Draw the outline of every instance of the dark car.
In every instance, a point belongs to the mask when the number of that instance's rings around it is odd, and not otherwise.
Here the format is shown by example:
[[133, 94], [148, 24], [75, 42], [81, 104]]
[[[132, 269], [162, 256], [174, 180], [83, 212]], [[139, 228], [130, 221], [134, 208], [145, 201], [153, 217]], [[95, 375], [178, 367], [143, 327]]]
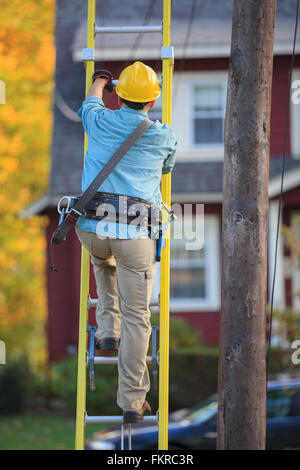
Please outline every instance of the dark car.
[[[267, 406], [267, 449], [285, 449], [300, 448], [300, 380], [294, 380], [270, 382], [268, 387]], [[217, 423], [217, 395], [214, 395], [201, 405], [190, 410], [180, 410], [170, 415], [169, 430], [169, 449], [188, 450], [211, 450], [216, 449]], [[132, 450], [157, 450], [158, 430], [156, 425], [138, 424], [140, 425], [132, 425]], [[98, 433], [86, 443], [86, 450], [116, 450], [121, 448], [121, 433], [119, 428], [111, 431]], [[128, 441], [125, 436], [125, 449], [128, 448]]]

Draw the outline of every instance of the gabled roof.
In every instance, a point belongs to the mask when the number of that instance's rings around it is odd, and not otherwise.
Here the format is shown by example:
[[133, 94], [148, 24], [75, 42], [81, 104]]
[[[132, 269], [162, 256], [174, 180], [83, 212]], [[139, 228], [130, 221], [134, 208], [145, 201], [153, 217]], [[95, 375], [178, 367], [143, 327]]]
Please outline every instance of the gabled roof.
[[[206, 203], [222, 203], [223, 161], [189, 162], [183, 162], [179, 161], [175, 165], [172, 175], [172, 202], [188, 202], [193, 203], [197, 202]], [[80, 181], [75, 191], [65, 191], [56, 196], [48, 194], [22, 212], [22, 217], [28, 217], [43, 212], [47, 207], [56, 205], [61, 196], [66, 195], [79, 194], [80, 190]], [[300, 159], [296, 160], [288, 157], [285, 165], [284, 192], [300, 186]], [[281, 183], [282, 161], [282, 157], [272, 157], [270, 163], [269, 197], [274, 198], [280, 194]]]

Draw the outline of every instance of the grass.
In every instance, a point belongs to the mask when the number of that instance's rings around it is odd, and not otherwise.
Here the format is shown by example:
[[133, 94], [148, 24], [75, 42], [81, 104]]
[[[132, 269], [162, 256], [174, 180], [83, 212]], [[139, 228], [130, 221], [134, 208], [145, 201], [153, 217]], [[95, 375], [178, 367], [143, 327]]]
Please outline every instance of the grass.
[[[0, 416], [0, 450], [74, 450], [75, 434], [75, 419], [71, 417], [60, 417], [51, 415], [22, 415], [20, 416], [7, 416], [9, 417]], [[86, 427], [85, 432], [86, 439], [92, 436], [93, 433], [106, 428], [98, 424], [91, 424]]]

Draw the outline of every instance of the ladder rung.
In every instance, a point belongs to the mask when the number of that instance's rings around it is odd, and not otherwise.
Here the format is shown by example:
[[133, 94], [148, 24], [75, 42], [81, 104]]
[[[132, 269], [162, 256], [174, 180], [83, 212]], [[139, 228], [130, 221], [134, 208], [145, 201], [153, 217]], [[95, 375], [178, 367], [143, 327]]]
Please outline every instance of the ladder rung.
[[[117, 356], [109, 357], [94, 356], [94, 364], [117, 364], [118, 358]], [[146, 362], [148, 363], [152, 363], [152, 356], [147, 356], [146, 358]]]
[[109, 27], [95, 25], [95, 29], [94, 30], [95, 34], [101, 34], [105, 33], [109, 34], [114, 33], [162, 33], [163, 29], [162, 30], [162, 25], [154, 26], [150, 25], [146, 26], [107, 26]]
[[[101, 423], [114, 424], [124, 424], [123, 421], [123, 416], [87, 416], [86, 414], [85, 420], [85, 424]], [[154, 415], [155, 416], [144, 416], [143, 418], [143, 422], [152, 423], [156, 423], [158, 422], [158, 418]]]
[[[89, 298], [88, 303], [88, 308], [96, 307], [97, 305], [98, 299], [95, 299]], [[150, 303], [150, 307], [157, 307], [159, 306], [159, 302], [157, 301], [153, 301], [151, 302]]]

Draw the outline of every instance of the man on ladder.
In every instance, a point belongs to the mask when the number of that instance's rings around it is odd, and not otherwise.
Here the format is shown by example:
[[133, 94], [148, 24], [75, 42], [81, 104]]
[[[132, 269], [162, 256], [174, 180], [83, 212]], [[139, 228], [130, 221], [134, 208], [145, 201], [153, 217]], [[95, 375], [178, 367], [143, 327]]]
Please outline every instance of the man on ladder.
[[[98, 189], [95, 204], [83, 217], [79, 217], [76, 227], [78, 238], [90, 254], [98, 291], [96, 346], [97, 350], [118, 354], [118, 372], [119, 384], [117, 402], [123, 412], [124, 423], [133, 423], [141, 421], [144, 415], [152, 410], [146, 399], [146, 395], [149, 390], [149, 376], [146, 359], [151, 329], [149, 307], [154, 279], [157, 242], [152, 238], [148, 227], [122, 223], [120, 215], [120, 198], [126, 197], [127, 207], [135, 204], [154, 205], [160, 208], [161, 200], [160, 186], [161, 175], [172, 172], [175, 161], [176, 138], [171, 127], [156, 120], [130, 149]], [[84, 191], [113, 154], [141, 122], [147, 118], [149, 109], [153, 106], [160, 93], [159, 83], [155, 73], [151, 68], [140, 62], [136, 62], [121, 72], [116, 90], [119, 100], [120, 109], [115, 111], [105, 108], [103, 100], [103, 90], [113, 91], [112, 76], [108, 71], [95, 71], [93, 78], [93, 83], [78, 113], [82, 119], [83, 126], [88, 137], [88, 149], [86, 153], [82, 182], [82, 190]], [[97, 204], [104, 201], [116, 209], [116, 221], [98, 217]]]

